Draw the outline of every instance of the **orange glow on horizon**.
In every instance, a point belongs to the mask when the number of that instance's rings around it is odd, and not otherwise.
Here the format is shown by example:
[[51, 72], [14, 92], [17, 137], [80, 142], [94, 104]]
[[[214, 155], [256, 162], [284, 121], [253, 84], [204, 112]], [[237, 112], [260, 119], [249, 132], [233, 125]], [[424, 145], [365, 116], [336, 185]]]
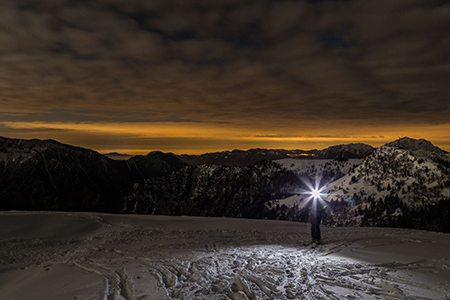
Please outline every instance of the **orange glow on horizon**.
[[[405, 126], [393, 130], [391, 126], [380, 126], [376, 128], [365, 126], [348, 126], [339, 128], [325, 125], [303, 132], [300, 126], [298, 130], [274, 129], [266, 130], [262, 128], [256, 130], [250, 127], [227, 126], [211, 123], [179, 122], [132, 123], [106, 122], [89, 123], [59, 122], [0, 122], [5, 127], [13, 129], [27, 130], [33, 134], [21, 134], [21, 138], [51, 138], [66, 143], [96, 150], [101, 153], [115, 152], [133, 155], [146, 154], [153, 151], [171, 152], [177, 154], [202, 154], [210, 152], [230, 151], [235, 149], [246, 150], [253, 148], [304, 150], [321, 149], [340, 144], [363, 143], [376, 147], [380, 146], [406, 136], [417, 139], [424, 138], [446, 151], [450, 151], [450, 141], [448, 133], [450, 129], [450, 124], [419, 126]], [[99, 138], [114, 137], [129, 141], [124, 145], [114, 144], [98, 146], [83, 140], [84, 136], [94, 136]], [[159, 144], [150, 144], [145, 142], [146, 139], [158, 140]], [[292, 134], [286, 136], [286, 131]], [[164, 143], [170, 139], [171, 143]], [[74, 136], [78, 138], [76, 143]], [[323, 135], [324, 131], [328, 135]]]

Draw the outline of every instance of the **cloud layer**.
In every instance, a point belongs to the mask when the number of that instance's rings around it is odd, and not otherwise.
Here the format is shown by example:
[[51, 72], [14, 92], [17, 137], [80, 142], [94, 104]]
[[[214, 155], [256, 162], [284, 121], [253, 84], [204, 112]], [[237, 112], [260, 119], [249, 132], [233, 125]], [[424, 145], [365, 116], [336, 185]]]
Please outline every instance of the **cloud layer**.
[[[45, 121], [38, 118], [58, 119], [58, 112], [65, 111], [84, 120], [103, 122], [157, 122], [183, 120], [184, 124], [214, 124], [213, 127], [228, 126], [267, 135], [282, 134], [295, 127], [298, 132], [324, 135], [338, 124], [344, 124], [342, 135], [353, 134], [352, 128], [373, 128], [380, 124], [400, 128], [436, 126], [447, 129], [450, 121], [450, 39], [448, 33], [450, 26], [450, 2], [440, 0], [317, 1], [219, 0], [157, 0], [101, 0], [81, 1], [59, 0], [4, 0], [0, 5], [0, 110], [8, 121]], [[17, 113], [26, 114], [19, 119]]]

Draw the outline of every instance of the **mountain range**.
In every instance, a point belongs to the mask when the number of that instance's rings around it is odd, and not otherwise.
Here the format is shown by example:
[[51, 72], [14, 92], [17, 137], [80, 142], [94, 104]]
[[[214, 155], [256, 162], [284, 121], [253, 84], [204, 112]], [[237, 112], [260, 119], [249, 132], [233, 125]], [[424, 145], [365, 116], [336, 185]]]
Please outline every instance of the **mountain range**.
[[181, 155], [179, 158], [189, 164], [197, 165], [206, 164], [210, 164], [234, 166], [250, 166], [262, 160], [273, 160], [287, 158], [301, 158], [336, 159], [362, 158], [371, 153], [374, 149], [372, 146], [364, 144], [348, 144], [334, 146], [321, 150], [312, 150], [306, 151], [302, 150], [264, 149], [251, 149], [246, 151], [238, 150], [201, 154], [203, 155]]
[[164, 154], [160, 152], [152, 152], [145, 156], [135, 156], [125, 161], [116, 161], [91, 150], [63, 144], [53, 140], [33, 140], [11, 139], [0, 137], [0, 210], [54, 210], [119, 212], [123, 206], [123, 199], [131, 193], [133, 184], [155, 177], [164, 175], [185, 166], [185, 163], [170, 154]]
[[[435, 146], [430, 142], [422, 139], [416, 140], [408, 138], [403, 138], [378, 148], [361, 160], [354, 160], [354, 164], [347, 162], [347, 166], [333, 162], [338, 169], [345, 170], [333, 178], [320, 176], [329, 173], [330, 167], [328, 162], [319, 167], [302, 171], [311, 180], [320, 177], [324, 186], [325, 200], [329, 201], [328, 210], [323, 221], [328, 225], [339, 226], [355, 225], [360, 226], [388, 226], [403, 227], [450, 232], [450, 154]], [[295, 219], [306, 221], [306, 217], [299, 212], [305, 198], [297, 194], [286, 198], [269, 201], [267, 205], [271, 212], [271, 216], [281, 219]]]
[[301, 204], [306, 198], [299, 192], [308, 188], [304, 182], [321, 180], [321, 184], [326, 184], [328, 210], [324, 218], [324, 223], [337, 226], [351, 225], [364, 226], [395, 226], [445, 231], [450, 231], [450, 155], [424, 139], [403, 138], [378, 148], [363, 144], [336, 145], [322, 150], [275, 150], [259, 149], [226, 151], [201, 155], [177, 155], [155, 151], [145, 155], [127, 158], [114, 153], [120, 160], [115, 160], [94, 151], [64, 144], [51, 140], [25, 140], [0, 138], [0, 210], [49, 210], [119, 212], [126, 213], [286, 219], [291, 220], [307, 221], [307, 207]]

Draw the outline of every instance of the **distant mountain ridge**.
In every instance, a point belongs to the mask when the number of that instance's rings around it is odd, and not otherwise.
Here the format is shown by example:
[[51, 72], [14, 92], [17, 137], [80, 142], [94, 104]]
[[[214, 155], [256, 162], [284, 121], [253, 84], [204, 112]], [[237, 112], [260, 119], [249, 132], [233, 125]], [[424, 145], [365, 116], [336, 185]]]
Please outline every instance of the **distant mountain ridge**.
[[[274, 160], [287, 158], [332, 159], [354, 159], [363, 158], [373, 152], [374, 148], [369, 145], [358, 143], [360, 144], [351, 144], [332, 146], [322, 150], [295, 150], [273, 149], [266, 149], [258, 148], [246, 150], [237, 150], [208, 153], [197, 155], [190, 155], [184, 154], [175, 156], [190, 165], [197, 165], [210, 164], [228, 166], [250, 166], [260, 161], [267, 160]], [[134, 156], [116, 153], [103, 154], [111, 159], [120, 160], [126, 160]]]
[[184, 166], [184, 162], [170, 155], [151, 153], [146, 156], [133, 157], [126, 161], [118, 161], [110, 159], [92, 150], [66, 145], [53, 140], [33, 140], [11, 139], [0, 137], [0, 210], [53, 210], [86, 211], [119, 212], [123, 206], [123, 199], [131, 193], [133, 184], [157, 176], [163, 176]]
[[[308, 222], [308, 204], [300, 205], [308, 197], [300, 193], [308, 189], [306, 181], [314, 182], [320, 178], [322, 185], [328, 183], [326, 191], [329, 203], [328, 210], [324, 216], [324, 223], [335, 226], [392, 226], [450, 232], [450, 154], [423, 140], [404, 138], [400, 147], [393, 143], [374, 149], [361, 144], [343, 145], [328, 148], [321, 152], [324, 157], [330, 157], [332, 153], [336, 154], [334, 159], [281, 159], [249, 166], [196, 165], [181, 169], [168, 177], [160, 177], [144, 181], [143, 185], [135, 187], [134, 193], [126, 199], [124, 213], [177, 214], [257, 218], [265, 217], [272, 219], [294, 220]], [[344, 157], [355, 153], [361, 158], [348, 159]], [[261, 171], [257, 166], [265, 166]]]
[[447, 152], [432, 144], [431, 142], [424, 139], [413, 139], [408, 137], [404, 137], [394, 141], [386, 144], [386, 146], [397, 147], [397, 148], [409, 150], [414, 151], [423, 151], [432, 152], [440, 154], [444, 154], [447, 153]]
[[193, 165], [212, 164], [228, 166], [250, 166], [262, 160], [272, 160], [290, 157], [296, 157], [305, 156], [314, 157], [317, 152], [317, 150], [306, 151], [300, 150], [265, 149], [257, 148], [256, 149], [227, 151], [203, 154], [201, 155], [180, 155], [179, 158], [189, 164]]
[[181, 160], [175, 155], [171, 153], [165, 153], [158, 151], [153, 151], [146, 155], [142, 155], [134, 156], [129, 159], [125, 162], [129, 168], [136, 171], [141, 179], [145, 179], [154, 178], [163, 176], [168, 175], [174, 172], [179, 170], [187, 165], [186, 163]]
[[24, 140], [0, 138], [0, 206], [2, 210], [13, 209], [38, 210], [111, 210], [117, 209], [120, 199], [129, 192], [123, 184], [122, 171], [126, 171], [125, 167], [121, 168], [117, 162], [109, 159], [94, 151], [67, 145], [51, 140]]
[[116, 152], [113, 152], [109, 153], [101, 154], [111, 159], [116, 160], [127, 160], [132, 157], [134, 156], [132, 155], [127, 154], [123, 154]]
[[374, 148], [369, 145], [358, 143], [360, 144], [352, 144], [332, 146], [322, 150], [294, 150], [272, 149], [262, 149], [258, 148], [245, 151], [241, 150], [237, 150], [203, 154], [201, 155], [180, 155], [179, 158], [189, 164], [197, 165], [206, 164], [213, 164], [231, 166], [250, 166], [262, 160], [274, 160], [287, 158], [330, 159], [352, 159], [363, 158], [373, 152]]
[[358, 159], [363, 158], [371, 154], [375, 149], [371, 146], [366, 144], [360, 143], [355, 144], [351, 143], [352, 144], [347, 144], [328, 147], [328, 148], [321, 150], [316, 153], [315, 157], [321, 159]]
[[67, 145], [51, 140], [25, 140], [0, 138], [0, 210], [47, 210], [90, 211], [156, 214], [177, 214], [279, 219], [307, 221], [307, 212], [298, 206], [303, 197], [298, 191], [307, 189], [305, 180], [314, 181], [317, 177], [327, 183], [330, 203], [324, 222], [329, 225], [386, 226], [396, 226], [450, 232], [450, 154], [422, 139], [403, 138], [376, 149], [364, 144], [339, 145], [313, 151], [253, 149], [246, 151], [239, 150], [207, 154], [199, 156], [182, 156], [154, 151], [142, 156], [134, 156], [126, 160], [113, 160], [92, 150]]

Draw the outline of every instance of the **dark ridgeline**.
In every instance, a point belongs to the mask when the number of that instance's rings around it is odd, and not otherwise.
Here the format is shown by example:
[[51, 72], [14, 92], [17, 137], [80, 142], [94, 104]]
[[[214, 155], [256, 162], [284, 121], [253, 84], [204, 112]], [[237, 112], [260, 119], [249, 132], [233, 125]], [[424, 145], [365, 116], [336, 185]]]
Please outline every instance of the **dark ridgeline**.
[[[286, 188], [281, 188], [288, 184], [295, 185], [290, 178], [286, 184], [277, 179], [278, 173], [257, 175], [253, 174], [256, 162], [306, 155], [311, 159], [322, 151], [280, 150], [252, 149], [248, 151], [235, 150], [231, 152], [212, 153], [199, 156], [177, 156], [156, 151], [143, 156], [134, 156], [127, 160], [113, 160], [94, 151], [64, 144], [51, 140], [32, 140], [0, 138], [0, 210], [53, 210], [118, 212], [122, 211], [137, 212], [130, 208], [130, 199], [128, 198], [124, 208], [124, 200], [127, 196], [136, 197], [136, 192], [145, 187], [156, 186], [153, 182], [148, 183], [143, 181], [158, 178], [158, 184], [165, 185], [166, 180], [174, 180], [167, 176], [183, 177], [187, 171], [190, 177], [201, 174], [200, 170], [208, 167], [204, 166], [185, 168], [189, 160], [194, 166], [201, 162], [217, 165], [234, 166], [233, 173], [227, 173], [226, 168], [220, 167], [211, 178], [204, 176], [209, 191], [202, 196], [202, 202], [208, 202], [207, 197], [220, 198], [217, 202], [225, 201], [223, 205], [234, 203], [232, 209], [225, 208], [223, 213], [217, 210], [208, 214], [202, 210], [201, 215], [261, 215], [262, 211], [241, 213], [237, 211], [247, 209], [246, 202], [257, 198], [262, 203], [276, 195], [280, 197], [286, 194]], [[195, 214], [196, 209], [189, 209], [186, 199], [178, 198], [185, 204], [174, 205], [181, 208], [186, 213]], [[175, 196], [167, 195], [156, 199], [161, 202], [160, 213], [168, 213], [162, 209], [166, 204], [166, 200]], [[350, 154], [353, 158], [352, 146], [343, 147], [347, 154], [332, 152], [339, 157]], [[236, 206], [235, 200], [223, 200], [222, 196], [228, 199], [235, 197], [242, 206]], [[225, 189], [224, 193], [210, 194], [214, 190], [219, 191]], [[241, 198], [241, 194], [249, 195], [253, 199]], [[189, 189], [177, 193], [190, 194]], [[149, 211], [140, 206], [139, 211]], [[360, 152], [358, 145], [353, 152]], [[198, 183], [200, 178], [190, 179]], [[282, 194], [276, 189], [284, 189]], [[182, 187], [171, 187], [175, 190]], [[255, 176], [250, 179], [245, 176]]]
[[288, 158], [307, 158], [311, 159], [315, 158], [322, 159], [340, 159], [363, 158], [371, 153], [375, 150], [372, 146], [364, 144], [350, 144], [346, 145], [333, 146], [322, 150], [311, 150], [307, 151], [301, 150], [288, 150], [278, 149], [274, 150], [270, 149], [251, 149], [246, 151], [238, 150], [201, 154], [203, 155], [182, 155], [178, 157], [189, 164], [194, 165], [211, 164], [229, 166], [251, 166], [263, 160], [274, 160]]
[[[197, 156], [178, 156], [155, 151], [143, 156], [134, 156], [127, 160], [112, 160], [94, 151], [62, 144], [51, 140], [24, 140], [0, 138], [0, 210], [53, 210], [125, 213], [260, 218], [307, 221], [306, 212], [295, 207], [274, 204], [273, 200], [286, 198], [298, 192], [298, 188], [304, 186], [301, 177], [312, 179], [318, 175], [325, 181], [333, 181], [342, 178], [345, 182], [335, 186], [335, 192], [342, 191], [341, 196], [333, 198], [329, 209], [324, 216], [324, 223], [336, 226], [394, 226], [450, 232], [450, 155], [427, 141], [404, 138], [376, 149], [364, 144], [354, 144], [333, 146], [323, 150], [301, 151], [254, 149], [247, 151], [218, 152]], [[327, 159], [321, 169], [312, 167], [300, 173], [285, 169], [271, 160], [292, 157], [310, 160]], [[345, 192], [363, 182], [377, 189], [377, 195], [367, 195], [366, 191]], [[342, 168], [353, 158], [359, 158], [363, 162], [348, 169]]]
[[240, 150], [227, 151], [210, 153], [199, 155], [183, 155], [179, 156], [180, 159], [191, 165], [197, 165], [210, 164], [228, 166], [251, 166], [263, 160], [273, 160], [294, 157], [313, 157], [320, 151], [316, 150], [305, 151], [301, 150], [285, 150], [279, 149], [275, 150], [265, 149], [251, 149], [246, 151]]
[[[153, 214], [179, 215], [181, 214], [202, 216], [260, 218], [268, 216], [266, 204], [269, 200], [288, 197], [305, 184], [295, 172], [282, 168], [271, 160], [284, 158], [301, 157], [311, 159], [318, 157], [330, 157], [334, 155], [337, 159], [361, 158], [373, 151], [371, 146], [360, 144], [351, 144], [313, 151], [252, 149], [248, 151], [239, 151], [211, 153], [199, 156], [181, 156], [182, 160], [189, 161], [194, 165], [183, 168], [169, 176], [150, 179], [145, 181], [144, 185], [135, 185], [134, 193], [125, 200], [124, 213]], [[329, 179], [336, 179], [337, 171], [326, 174]], [[209, 164], [197, 164], [200, 162], [209, 162]], [[248, 160], [254, 163], [248, 166]]]
[[375, 150], [372, 146], [360, 143], [355, 144], [351, 144], [332, 146], [322, 150], [318, 151], [315, 157], [319, 159], [356, 159], [363, 158], [371, 154]]
[[152, 153], [146, 156], [138, 156], [126, 161], [116, 161], [108, 158], [94, 151], [67, 145], [51, 140], [31, 140], [9, 139], [0, 137], [0, 210], [49, 210], [119, 212], [123, 207], [123, 198], [131, 194], [133, 184], [137, 182], [143, 182], [144, 178], [149, 178], [165, 175], [186, 165], [174, 156], [169, 154]]

